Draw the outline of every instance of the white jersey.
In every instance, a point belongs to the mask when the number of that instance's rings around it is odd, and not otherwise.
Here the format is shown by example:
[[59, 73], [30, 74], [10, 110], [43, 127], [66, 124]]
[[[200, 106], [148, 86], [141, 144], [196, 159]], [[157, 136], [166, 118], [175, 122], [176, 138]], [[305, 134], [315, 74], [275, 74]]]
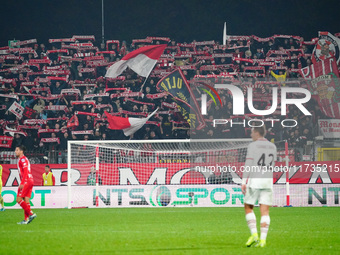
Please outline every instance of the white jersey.
[[275, 165], [275, 161], [277, 156], [277, 150], [275, 145], [264, 138], [261, 138], [248, 145], [246, 160], [245, 165], [243, 172], [242, 184], [247, 184], [247, 186], [251, 188], [262, 189], [273, 189], [273, 169]]

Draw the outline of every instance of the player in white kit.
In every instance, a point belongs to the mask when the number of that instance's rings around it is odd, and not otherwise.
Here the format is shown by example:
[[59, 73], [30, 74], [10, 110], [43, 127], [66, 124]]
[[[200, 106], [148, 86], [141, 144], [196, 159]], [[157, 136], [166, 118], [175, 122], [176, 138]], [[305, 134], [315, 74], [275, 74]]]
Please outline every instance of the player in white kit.
[[[272, 204], [273, 176], [273, 169], [275, 165], [275, 161], [277, 156], [277, 150], [275, 145], [264, 138], [266, 131], [265, 126], [261, 127], [256, 127], [252, 128], [251, 135], [253, 142], [248, 147], [245, 165], [243, 170], [242, 185], [242, 191], [244, 195], [244, 205], [247, 223], [250, 230], [251, 234], [246, 244], [247, 248], [255, 244], [255, 247], [264, 247], [266, 244], [266, 239], [270, 223], [269, 208]], [[256, 217], [252, 209], [258, 200], [260, 206], [261, 218], [261, 232], [260, 239], [259, 241], [256, 224]]]

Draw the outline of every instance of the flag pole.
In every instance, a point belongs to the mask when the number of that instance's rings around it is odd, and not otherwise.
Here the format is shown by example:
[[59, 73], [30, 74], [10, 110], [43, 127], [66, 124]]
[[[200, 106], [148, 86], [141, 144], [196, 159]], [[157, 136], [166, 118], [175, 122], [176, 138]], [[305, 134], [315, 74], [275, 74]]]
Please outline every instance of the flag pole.
[[140, 92], [142, 92], [144, 86], [148, 78], [153, 70], [153, 69], [157, 62], [156, 62], [150, 71], [145, 79], [145, 80], [141, 87]]
[[226, 22], [224, 22], [223, 37], [223, 45], [225, 46], [226, 45], [227, 37], [227, 27]]
[[102, 44], [106, 43], [105, 42], [104, 37], [104, 0], [102, 0]]

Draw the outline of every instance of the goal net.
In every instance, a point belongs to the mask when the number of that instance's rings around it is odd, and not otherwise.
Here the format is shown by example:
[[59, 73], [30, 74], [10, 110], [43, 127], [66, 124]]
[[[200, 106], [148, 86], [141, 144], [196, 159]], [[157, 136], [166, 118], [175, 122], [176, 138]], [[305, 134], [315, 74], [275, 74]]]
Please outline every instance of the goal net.
[[68, 208], [86, 207], [153, 206], [212, 206], [216, 205], [235, 206], [242, 206], [243, 198], [240, 187], [242, 175], [240, 168], [244, 165], [248, 143], [252, 141], [248, 139], [218, 139], [216, 140], [150, 140], [134, 141], [130, 140], [118, 141], [69, 141], [68, 148], [68, 181]]

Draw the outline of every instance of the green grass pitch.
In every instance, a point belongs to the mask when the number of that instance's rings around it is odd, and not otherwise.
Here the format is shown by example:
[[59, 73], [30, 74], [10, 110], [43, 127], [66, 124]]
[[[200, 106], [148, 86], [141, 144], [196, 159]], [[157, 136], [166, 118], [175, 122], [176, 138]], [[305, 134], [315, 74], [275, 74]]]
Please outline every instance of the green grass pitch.
[[[128, 254], [291, 254], [340, 254], [340, 207], [300, 208], [271, 208], [271, 223], [267, 241], [267, 247], [263, 249], [243, 247], [250, 234], [245, 221], [243, 208], [176, 208], [123, 208], [113, 209], [38, 209], [34, 210], [38, 216], [30, 225], [16, 225], [23, 217], [23, 210], [8, 210], [0, 213], [0, 254]], [[259, 229], [259, 209], [255, 208]]]

